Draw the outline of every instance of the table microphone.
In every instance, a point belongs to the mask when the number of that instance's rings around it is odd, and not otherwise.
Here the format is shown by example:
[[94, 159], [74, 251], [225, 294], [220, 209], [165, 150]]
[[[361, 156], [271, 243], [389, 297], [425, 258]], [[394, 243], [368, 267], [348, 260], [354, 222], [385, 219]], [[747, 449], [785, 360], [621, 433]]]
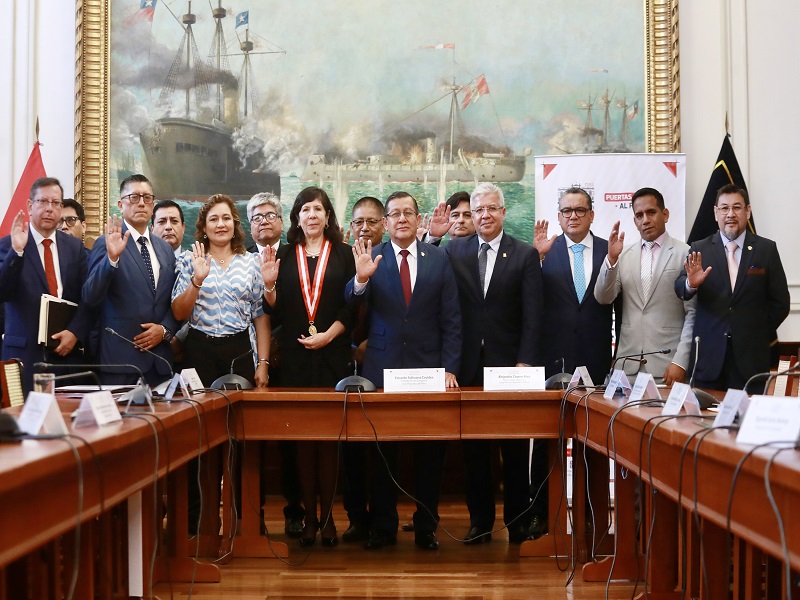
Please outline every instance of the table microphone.
[[[74, 364], [58, 364], [38, 362], [33, 365], [35, 369], [40, 370], [58, 368], [82, 368], [103, 369], [111, 367], [117, 369], [126, 369], [134, 371], [139, 374], [139, 380], [135, 388], [126, 393], [123, 397], [127, 396], [131, 405], [148, 405], [152, 400], [152, 394], [141, 369], [137, 365], [123, 363], [121, 364], [94, 364], [90, 363]], [[93, 373], [96, 379], [96, 374]]]
[[211, 383], [210, 387], [219, 390], [246, 390], [253, 389], [252, 383], [242, 376], [234, 373], [234, 364], [240, 359], [253, 354], [252, 348], [231, 360], [230, 373], [219, 377]]
[[174, 374], [171, 363], [163, 357], [143, 347], [131, 340], [120, 334], [110, 327], [104, 327], [105, 331], [127, 342], [136, 348], [149, 354], [158, 359], [167, 365], [170, 375], [168, 382], [173, 378]]
[[[637, 362], [643, 365], [647, 363], [646, 359], [642, 358], [645, 356], [660, 354], [672, 354], [672, 349], [666, 348], [652, 351], [636, 353], [615, 358], [613, 362], [610, 370], [606, 377], [605, 383], [607, 383], [612, 375], [617, 363], [621, 360], [625, 361], [630, 360]], [[623, 363], [623, 369], [624, 367], [624, 361]]]
[[689, 385], [695, 395], [702, 410], [708, 410], [713, 404], [718, 403], [718, 399], [711, 394], [701, 389], [694, 387], [694, 384], [699, 355], [699, 350], [700, 336], [695, 336], [694, 340], [695, 344], [695, 362], [693, 366], [692, 374], [690, 378]]

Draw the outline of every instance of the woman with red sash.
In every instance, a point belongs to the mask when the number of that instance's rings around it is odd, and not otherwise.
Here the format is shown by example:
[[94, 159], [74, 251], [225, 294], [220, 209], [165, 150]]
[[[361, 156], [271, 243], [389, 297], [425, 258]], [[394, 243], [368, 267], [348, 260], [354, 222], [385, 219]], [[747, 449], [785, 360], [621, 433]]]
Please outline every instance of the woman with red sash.
[[[325, 190], [310, 186], [299, 193], [290, 212], [290, 226], [287, 236], [288, 245], [276, 255], [274, 249], [268, 248], [262, 268], [265, 288], [265, 310], [282, 315], [282, 324], [278, 339], [281, 350], [281, 385], [291, 387], [332, 387], [350, 372], [350, 332], [354, 319], [354, 308], [345, 303], [345, 285], [355, 274], [354, 258], [350, 247], [343, 243], [342, 234], [331, 202]], [[336, 546], [338, 539], [332, 515], [338, 460], [337, 445], [332, 442], [308, 441], [298, 443], [298, 467], [306, 518], [300, 542], [304, 547], [313, 545], [320, 527], [322, 544], [329, 547]], [[321, 506], [317, 517], [317, 497]]]

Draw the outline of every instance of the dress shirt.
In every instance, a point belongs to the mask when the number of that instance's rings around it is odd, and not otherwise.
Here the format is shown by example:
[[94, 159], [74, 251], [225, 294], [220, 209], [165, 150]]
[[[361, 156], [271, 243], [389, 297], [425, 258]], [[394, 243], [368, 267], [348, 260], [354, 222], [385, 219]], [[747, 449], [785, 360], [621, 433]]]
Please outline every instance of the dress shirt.
[[[415, 286], [417, 271], [417, 256], [418, 248], [416, 238], [407, 249], [410, 252], [407, 258], [409, 269], [412, 294]], [[357, 274], [354, 280], [353, 294], [357, 295], [363, 294], [367, 286], [367, 283], [360, 283]], [[395, 255], [397, 266], [399, 271], [402, 260], [400, 253], [402, 249], [393, 242], [389, 242]], [[487, 281], [489, 272], [487, 268]]]
[[39, 258], [44, 270], [44, 249], [43, 240], [48, 239], [52, 240], [51, 248], [55, 273], [56, 277], [58, 293], [58, 297], [61, 298], [63, 293], [63, 286], [61, 276], [59, 259], [55, 231], [47, 238], [46, 238], [41, 234], [32, 226], [30, 226], [30, 231], [38, 250]]
[[590, 232], [584, 239], [579, 242], [573, 242], [570, 238], [565, 235], [571, 271], [574, 279], [574, 253], [571, 248], [574, 244], [579, 243], [584, 244], [583, 257], [585, 279], [588, 291], [593, 269], [593, 237]]
[[[732, 241], [737, 243], [737, 248], [734, 254], [737, 265], [740, 265], [744, 241], [747, 231], [746, 227], [745, 230], [736, 238], [730, 241], [720, 230], [719, 234], [722, 245], [727, 257], [727, 244]], [[687, 275], [685, 286], [687, 292], [692, 295], [697, 292], [697, 288], [692, 288], [689, 284], [689, 279]]]
[[[492, 240], [488, 242], [490, 247], [487, 253], [487, 261], [483, 292], [484, 298], [490, 284], [493, 271], [496, 262], [500, 244], [503, 234], [503, 230]], [[480, 255], [480, 249], [483, 243], [488, 243], [478, 235], [477, 237], [478, 243], [478, 255]]]
[[[141, 252], [141, 247], [138, 240], [143, 234], [147, 240], [146, 246], [150, 255], [155, 285], [158, 285], [160, 270], [160, 264], [153, 247], [149, 228], [145, 228], [145, 232], [140, 234], [131, 224], [124, 220], [125, 226], [130, 233], [136, 245], [137, 251]], [[119, 258], [115, 261], [111, 261], [109, 257], [109, 261], [113, 267], [118, 268]], [[176, 271], [177, 269], [177, 260], [176, 262]]]

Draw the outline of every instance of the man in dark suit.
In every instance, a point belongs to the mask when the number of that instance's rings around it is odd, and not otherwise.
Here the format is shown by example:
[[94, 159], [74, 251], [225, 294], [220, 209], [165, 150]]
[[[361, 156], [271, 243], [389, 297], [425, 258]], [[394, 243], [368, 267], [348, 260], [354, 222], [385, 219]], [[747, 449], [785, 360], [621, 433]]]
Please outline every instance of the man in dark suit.
[[686, 301], [697, 295], [697, 305], [693, 336], [700, 338], [693, 380], [698, 387], [721, 390], [731, 388], [742, 389], [751, 375], [770, 370], [770, 346], [776, 339], [776, 330], [790, 312], [790, 297], [786, 277], [775, 242], [751, 233], [748, 228], [751, 209], [746, 189], [729, 183], [718, 191], [714, 211], [720, 230], [707, 238], [693, 243], [683, 269], [675, 282], [676, 295]]
[[[457, 281], [461, 308], [463, 338], [461, 368], [458, 378], [463, 386], [483, 386], [483, 368], [489, 366], [531, 366], [540, 364], [539, 346], [542, 303], [542, 276], [538, 256], [532, 247], [504, 233], [503, 226], [506, 212], [502, 190], [492, 183], [480, 183], [472, 193], [469, 206], [476, 234], [451, 240], [446, 247]], [[465, 543], [472, 544], [490, 541], [495, 517], [495, 500], [491, 469], [491, 443], [488, 439], [463, 441], [467, 481], [467, 500], [471, 525]], [[504, 520], [509, 529], [509, 541], [519, 543], [528, 538], [530, 493], [528, 479], [529, 439], [513, 440], [500, 440], [503, 464]]]
[[180, 206], [174, 200], [161, 200], [154, 205], [151, 221], [151, 226], [152, 233], [167, 242], [173, 250], [177, 262], [182, 252], [182, 242], [186, 227], [183, 212]]
[[[0, 239], [0, 301], [4, 302], [5, 322], [5, 337], [1, 359], [20, 358], [24, 366], [24, 389], [31, 390], [33, 375], [33, 364], [40, 361], [73, 362], [81, 360], [80, 350], [87, 340], [91, 322], [90, 314], [85, 304], [81, 303], [81, 289], [87, 274], [86, 254], [80, 240], [58, 230], [61, 217], [63, 190], [57, 179], [45, 177], [36, 180], [32, 186], [27, 207], [31, 223], [26, 223], [23, 211], [18, 212], [12, 224], [11, 234]], [[37, 343], [41, 298], [44, 293], [79, 304], [66, 329], [51, 335], [58, 343], [51, 353]]]
[[[281, 243], [283, 208], [279, 197], [269, 192], [261, 192], [254, 195], [248, 202], [246, 209], [253, 244], [246, 249], [250, 252], [261, 255], [266, 247], [271, 247], [277, 252], [277, 258], [282, 258], [287, 246]], [[305, 511], [301, 502], [301, 491], [297, 463], [297, 445], [295, 441], [284, 440], [276, 442], [280, 453], [281, 483], [281, 491], [287, 502], [283, 509], [285, 521], [284, 533], [290, 537], [299, 538], [302, 534]], [[275, 314], [270, 314], [271, 332], [269, 378], [270, 385], [274, 387], [280, 386], [280, 356], [278, 338], [280, 327], [279, 317]], [[266, 464], [267, 443], [261, 443], [262, 464]], [[261, 479], [262, 499], [267, 488], [265, 480], [265, 472], [262, 468]]]
[[[171, 360], [169, 341], [176, 328], [177, 322], [171, 310], [171, 294], [175, 279], [175, 256], [170, 245], [150, 232], [148, 225], [151, 218], [155, 199], [150, 182], [144, 175], [134, 174], [121, 182], [119, 205], [123, 218], [109, 217], [104, 234], [95, 242], [89, 258], [89, 273], [83, 288], [83, 301], [94, 307], [100, 307], [101, 332], [99, 346], [99, 362], [103, 364], [131, 364], [139, 368], [150, 385], [156, 385], [170, 376]], [[109, 367], [101, 370], [106, 383], [134, 383], [139, 375], [126, 369]], [[134, 345], [106, 331], [109, 327], [120, 335], [133, 341]]]
[[[534, 244], [541, 260], [544, 285], [543, 348], [545, 371], [548, 377], [562, 370], [572, 373], [578, 366], [586, 366], [593, 381], [602, 384], [611, 364], [612, 352], [612, 320], [614, 304], [600, 305], [594, 297], [595, 283], [608, 250], [608, 242], [592, 234], [590, 229], [594, 216], [591, 197], [584, 189], [574, 187], [566, 190], [559, 200], [559, 212], [558, 221], [563, 234], [547, 239], [547, 221], [537, 222], [534, 233]], [[550, 470], [545, 441], [535, 441], [534, 446], [531, 471], [531, 487], [534, 498], [531, 532], [535, 537], [544, 534], [547, 510], [547, 492], [544, 482]]]
[[[385, 219], [391, 240], [373, 249], [370, 241], [356, 240], [353, 249], [358, 274], [347, 284], [346, 295], [350, 302], [365, 301], [369, 308], [369, 325], [363, 375], [379, 387], [383, 387], [383, 369], [388, 368], [445, 368], [447, 387], [457, 387], [456, 374], [459, 368], [461, 349], [461, 321], [457, 289], [451, 266], [444, 251], [434, 246], [417, 241], [416, 233], [421, 220], [416, 200], [407, 192], [394, 192], [385, 203]], [[435, 532], [438, 522], [438, 502], [446, 441], [421, 441], [413, 443], [415, 474], [414, 494], [419, 501], [414, 516], [415, 544], [426, 549], [437, 549], [439, 544]], [[371, 529], [365, 548], [372, 549], [395, 543], [398, 524], [396, 479], [397, 467], [397, 444], [381, 442], [380, 447], [391, 471], [391, 478], [385, 469], [375, 469], [370, 509]]]

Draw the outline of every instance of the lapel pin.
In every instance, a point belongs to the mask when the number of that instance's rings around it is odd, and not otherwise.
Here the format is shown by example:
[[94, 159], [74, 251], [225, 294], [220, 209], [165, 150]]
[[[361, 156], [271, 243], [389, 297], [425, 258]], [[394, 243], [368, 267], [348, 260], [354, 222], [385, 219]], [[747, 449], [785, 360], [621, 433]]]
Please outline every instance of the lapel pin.
[[752, 251], [752, 246], [749, 246], [747, 247], [748, 251]]
[[505, 252], [502, 254], [503, 258], [507, 258], [507, 254]]
[[423, 256], [424, 258], [425, 254], [424, 252], [423, 252], [421, 252], [421, 256]]

